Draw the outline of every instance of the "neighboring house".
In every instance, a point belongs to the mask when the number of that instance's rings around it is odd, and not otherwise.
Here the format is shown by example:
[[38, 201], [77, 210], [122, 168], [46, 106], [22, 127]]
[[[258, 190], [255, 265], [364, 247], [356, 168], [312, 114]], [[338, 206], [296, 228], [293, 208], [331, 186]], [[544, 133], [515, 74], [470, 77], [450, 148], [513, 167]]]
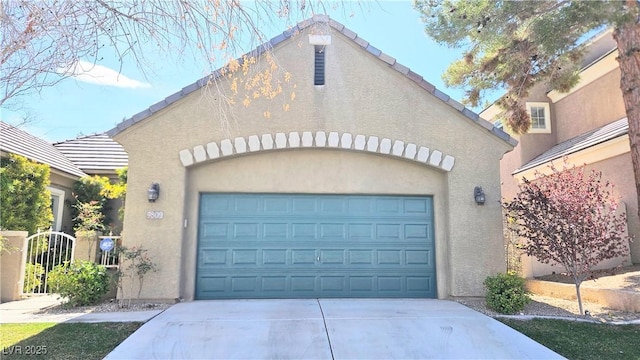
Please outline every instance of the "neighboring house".
[[[104, 134], [87, 136], [59, 143], [53, 144], [6, 123], [0, 121], [0, 153], [3, 158], [11, 154], [20, 155], [37, 162], [50, 165], [50, 185], [48, 189], [51, 193], [54, 219], [52, 225], [53, 230], [73, 234], [71, 212], [68, 205], [74, 201], [72, 191], [74, 182], [85, 176], [99, 175], [108, 177], [112, 179], [117, 178], [116, 169], [127, 166], [127, 156], [122, 147]], [[118, 202], [111, 206], [117, 211]], [[113, 218], [117, 220], [117, 212]]]
[[128, 157], [122, 146], [109, 137], [105, 134], [94, 134], [53, 144], [56, 148], [80, 169], [88, 174], [95, 175], [106, 176], [112, 179], [117, 179], [117, 175], [116, 170], [127, 166], [128, 162]]
[[[53, 144], [56, 148], [81, 170], [90, 175], [96, 175], [108, 177], [113, 182], [119, 182], [117, 170], [128, 166], [128, 157], [122, 146], [109, 137], [105, 134], [94, 134]], [[110, 229], [116, 234], [120, 233], [122, 226], [120, 219], [119, 210], [123, 202], [119, 199], [113, 199], [108, 201], [107, 206], [108, 210], [107, 213]]]
[[[288, 111], [280, 111], [283, 100], [257, 100], [249, 106], [235, 105], [222, 114], [215, 90], [206, 88], [207, 78], [198, 81], [118, 125], [108, 133], [129, 153], [129, 177], [123, 236], [126, 246], [143, 246], [160, 271], [147, 275], [141, 298], [168, 299], [351, 297], [419, 297], [482, 296], [485, 277], [504, 271], [500, 194], [499, 159], [517, 143], [508, 135], [487, 122], [337, 22], [319, 15], [270, 40], [278, 63], [291, 74], [296, 97]], [[487, 201], [482, 206], [474, 200], [474, 189], [481, 186]], [[222, 131], [221, 118], [233, 115], [229, 132]], [[230, 84], [224, 77], [216, 85], [228, 91]]]
[[83, 176], [87, 175], [50, 143], [40, 138], [34, 136], [16, 127], [0, 121], [0, 153], [2, 157], [6, 157], [10, 154], [20, 155], [38, 163], [50, 165], [50, 185], [48, 189], [51, 193], [53, 214], [54, 218], [52, 225], [53, 231], [62, 231], [68, 233], [73, 233], [71, 215], [64, 203], [72, 200], [72, 189], [74, 182]]
[[[628, 217], [628, 232], [638, 240], [640, 237], [640, 222], [638, 218], [638, 205], [630, 152], [627, 118], [620, 88], [620, 70], [616, 58], [618, 54], [616, 44], [609, 30], [595, 36], [586, 45], [586, 53], [579, 83], [566, 94], [539, 86], [532, 91], [526, 103], [532, 118], [532, 129], [526, 134], [518, 137], [519, 144], [513, 151], [505, 155], [501, 162], [502, 195], [508, 201], [517, 195], [519, 182], [524, 178], [533, 179], [536, 171], [549, 174], [549, 164], [553, 163], [561, 170], [564, 157], [574, 166], [586, 166], [587, 171], [594, 169], [603, 172], [603, 177], [615, 185], [616, 194], [620, 196]], [[545, 266], [531, 259], [526, 259], [522, 266], [526, 276], [536, 276], [562, 270], [557, 267]], [[631, 242], [631, 262], [640, 263], [640, 241]], [[483, 118], [493, 121], [500, 110], [495, 105], [480, 113]], [[605, 267], [618, 265], [625, 258], [605, 263]]]

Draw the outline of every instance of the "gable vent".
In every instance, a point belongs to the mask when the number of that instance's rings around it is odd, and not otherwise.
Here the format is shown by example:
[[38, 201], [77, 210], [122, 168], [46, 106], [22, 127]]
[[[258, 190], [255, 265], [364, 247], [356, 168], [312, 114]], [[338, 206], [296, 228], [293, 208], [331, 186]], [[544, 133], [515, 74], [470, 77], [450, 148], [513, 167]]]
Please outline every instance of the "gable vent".
[[314, 46], [315, 50], [314, 71], [314, 85], [325, 85], [325, 56], [326, 46], [319, 46]]

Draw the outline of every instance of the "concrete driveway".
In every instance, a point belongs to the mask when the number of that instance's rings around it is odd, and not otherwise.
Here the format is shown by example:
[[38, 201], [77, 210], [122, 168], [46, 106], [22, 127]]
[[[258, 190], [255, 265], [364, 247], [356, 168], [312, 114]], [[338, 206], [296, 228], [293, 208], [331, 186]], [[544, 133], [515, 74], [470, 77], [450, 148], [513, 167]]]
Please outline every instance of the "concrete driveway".
[[561, 358], [559, 355], [493, 319], [454, 302], [441, 300], [381, 299], [301, 299], [297, 300], [237, 300], [197, 301], [176, 304], [144, 325], [108, 355], [106, 359], [393, 359], [548, 359]]

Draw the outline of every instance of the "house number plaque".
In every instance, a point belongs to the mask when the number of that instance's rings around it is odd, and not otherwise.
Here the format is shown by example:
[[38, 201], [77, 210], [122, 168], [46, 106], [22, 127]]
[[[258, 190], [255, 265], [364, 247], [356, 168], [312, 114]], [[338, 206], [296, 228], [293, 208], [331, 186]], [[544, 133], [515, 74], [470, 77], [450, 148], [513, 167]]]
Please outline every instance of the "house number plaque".
[[163, 219], [164, 215], [163, 211], [148, 211], [146, 214], [146, 218], [152, 220], [158, 220]]

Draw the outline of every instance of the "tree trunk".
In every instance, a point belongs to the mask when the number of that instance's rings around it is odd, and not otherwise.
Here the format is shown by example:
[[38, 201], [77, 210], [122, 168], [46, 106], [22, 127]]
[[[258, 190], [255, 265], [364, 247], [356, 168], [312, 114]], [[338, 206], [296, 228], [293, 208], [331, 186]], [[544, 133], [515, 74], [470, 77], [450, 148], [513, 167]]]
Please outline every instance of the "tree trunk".
[[[613, 32], [613, 36], [617, 43], [619, 53], [618, 60], [621, 72], [621, 79], [620, 83], [628, 121], [629, 125], [629, 137], [631, 152], [638, 202], [640, 205], [640, 19], [636, 19], [620, 26]], [[639, 6], [637, 1], [626, 1], [630, 7], [635, 7], [636, 14]], [[637, 215], [640, 216], [640, 206]]]
[[583, 310], [582, 299], [581, 301], [580, 284], [581, 284], [580, 282], [576, 282], [575, 284], [577, 297], [579, 308], [580, 315], [582, 315], [584, 314]]

